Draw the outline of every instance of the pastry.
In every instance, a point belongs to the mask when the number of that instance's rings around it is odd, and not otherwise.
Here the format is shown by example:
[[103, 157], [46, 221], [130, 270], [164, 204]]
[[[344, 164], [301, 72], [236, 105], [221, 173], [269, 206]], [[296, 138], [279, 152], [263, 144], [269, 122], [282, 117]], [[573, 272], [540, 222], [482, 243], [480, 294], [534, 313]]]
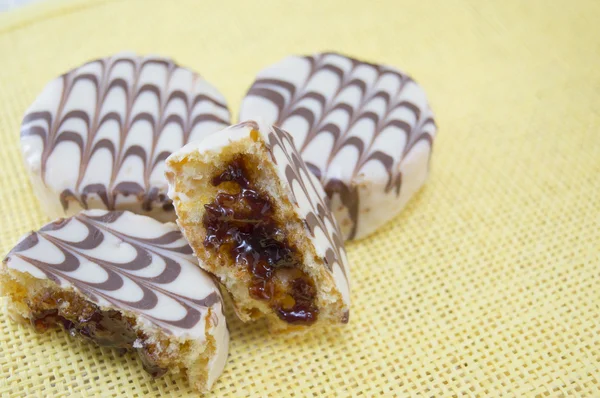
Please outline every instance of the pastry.
[[156, 378], [168, 371], [185, 373], [193, 387], [201, 391], [207, 391], [222, 372], [228, 355], [229, 335], [223, 311], [222, 297], [216, 284], [210, 275], [200, 269], [191, 249], [174, 223], [161, 223], [151, 218], [123, 211], [89, 210], [67, 219], [60, 219], [24, 236], [4, 260], [0, 269], [0, 293], [8, 298], [9, 313], [15, 320], [31, 324], [39, 333], [58, 326], [65, 329], [70, 335], [93, 341], [99, 345], [138, 352], [145, 369]]
[[244, 321], [265, 317], [273, 331], [287, 331], [306, 330], [307, 326], [318, 324], [336, 324], [348, 322], [350, 301], [347, 262], [343, 241], [336, 223], [326, 204], [326, 197], [319, 182], [307, 169], [293, 146], [291, 136], [279, 128], [246, 121], [186, 146], [167, 158], [167, 178], [169, 182], [169, 195], [173, 201], [178, 217], [178, 224], [206, 270], [216, 275], [232, 295], [239, 317]]

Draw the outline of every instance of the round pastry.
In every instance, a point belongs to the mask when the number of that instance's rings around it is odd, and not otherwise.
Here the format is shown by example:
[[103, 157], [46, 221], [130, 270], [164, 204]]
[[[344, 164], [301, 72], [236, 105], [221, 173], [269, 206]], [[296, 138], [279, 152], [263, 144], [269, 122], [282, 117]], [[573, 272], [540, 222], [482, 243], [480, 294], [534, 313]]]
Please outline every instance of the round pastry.
[[209, 274], [200, 269], [191, 249], [174, 223], [161, 223], [150, 218], [123, 211], [90, 210], [67, 219], [60, 219], [26, 235], [10, 252], [0, 266], [0, 292], [8, 298], [8, 309], [15, 320], [30, 323], [39, 333], [54, 327], [61, 327], [74, 336], [95, 342], [99, 345], [138, 352], [145, 369], [156, 378], [169, 370], [175, 372], [184, 371], [194, 387], [201, 391], [208, 390], [221, 373], [227, 360], [229, 338], [221, 295], [218, 287]]
[[291, 56], [260, 72], [241, 104], [240, 121], [259, 118], [279, 126], [293, 135], [296, 146], [310, 170], [320, 179], [330, 200], [330, 205], [346, 240], [366, 237], [400, 212], [407, 202], [425, 182], [428, 174], [432, 143], [436, 133], [436, 126], [424, 92], [418, 84], [407, 75], [392, 67], [367, 63], [335, 53], [324, 53], [311, 56]]
[[175, 221], [175, 213], [167, 194], [167, 183], [164, 177], [164, 161], [171, 153], [190, 141], [202, 138], [229, 125], [230, 115], [224, 98], [216, 89], [196, 73], [178, 66], [170, 59], [154, 56], [139, 56], [128, 53], [121, 53], [114, 56], [91, 61], [51, 81], [25, 113], [21, 128], [21, 142], [26, 168], [30, 175], [34, 190], [47, 215], [52, 218], [77, 214], [80, 210], [93, 208], [128, 210], [153, 217], [162, 221]]

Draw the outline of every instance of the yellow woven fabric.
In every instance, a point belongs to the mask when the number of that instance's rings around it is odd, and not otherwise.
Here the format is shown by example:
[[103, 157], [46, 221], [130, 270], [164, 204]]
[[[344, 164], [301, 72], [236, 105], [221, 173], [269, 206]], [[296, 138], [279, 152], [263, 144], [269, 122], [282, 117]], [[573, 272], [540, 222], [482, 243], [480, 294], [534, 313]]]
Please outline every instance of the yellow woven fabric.
[[[200, 1], [153, 1], [47, 2], [0, 16], [0, 250], [5, 254], [22, 234], [47, 222], [30, 189], [19, 152], [19, 127], [22, 114], [48, 80], [85, 61], [123, 50], [168, 55], [201, 73], [225, 94], [234, 113], [257, 71], [287, 55], [331, 50], [400, 67], [425, 86], [437, 118], [440, 133], [435, 143], [430, 181], [403, 213], [373, 236], [348, 246], [353, 283], [350, 325], [344, 328], [317, 331], [298, 337], [268, 335], [263, 324], [242, 324], [228, 311], [231, 340], [229, 363], [213, 391], [215, 396], [409, 396], [600, 396], [600, 28], [600, 1], [532, 0], [358, 1], [261, 1], [257, 2]], [[0, 396], [101, 396], [138, 397], [194, 394], [184, 378], [171, 376], [152, 381], [132, 354], [119, 357], [115, 352], [69, 338], [63, 331], [37, 335], [28, 328], [13, 324], [3, 312], [0, 316]]]

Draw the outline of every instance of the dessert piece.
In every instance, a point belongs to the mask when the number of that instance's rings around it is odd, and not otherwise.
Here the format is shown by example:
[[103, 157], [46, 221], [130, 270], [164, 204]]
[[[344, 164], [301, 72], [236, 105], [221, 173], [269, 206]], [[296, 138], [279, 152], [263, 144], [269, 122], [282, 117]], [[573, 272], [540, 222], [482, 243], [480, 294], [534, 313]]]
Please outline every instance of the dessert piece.
[[77, 214], [82, 209], [128, 210], [164, 221], [175, 221], [175, 216], [171, 202], [166, 195], [167, 185], [164, 175], [164, 161], [171, 152], [180, 148], [186, 143], [216, 132], [229, 125], [230, 115], [223, 97], [216, 89], [196, 73], [178, 66], [168, 58], [121, 53], [113, 56], [89, 62], [51, 81], [43, 90], [25, 114], [21, 128], [21, 143], [26, 168], [30, 175], [33, 188], [43, 209], [51, 219]]
[[138, 352], [145, 369], [156, 378], [168, 371], [185, 373], [193, 386], [200, 391], [207, 391], [222, 372], [228, 355], [229, 335], [223, 311], [223, 302], [218, 288], [210, 275], [200, 269], [191, 249], [174, 223], [163, 224], [151, 218], [121, 211], [89, 210], [70, 218], [57, 220], [25, 236], [7, 256], [0, 267], [0, 293], [8, 298], [8, 308], [13, 319], [30, 324], [40, 333], [54, 327], [61, 327], [71, 334], [94, 342], [99, 345]]
[[337, 224], [327, 206], [325, 195], [319, 182], [307, 169], [294, 148], [291, 136], [278, 128], [250, 121], [226, 129], [201, 141], [188, 144], [167, 159], [167, 177], [169, 181], [169, 195], [173, 201], [178, 217], [177, 221], [188, 241], [201, 261], [201, 266], [218, 277], [232, 295], [238, 315], [244, 321], [265, 317], [273, 331], [300, 330], [309, 325], [347, 323], [350, 303], [346, 254]]
[[267, 122], [275, 124], [293, 135], [296, 146], [307, 166], [321, 181], [329, 198], [332, 211], [339, 223], [345, 240], [357, 239], [367, 236], [399, 213], [408, 201], [424, 183], [429, 171], [429, 162], [436, 126], [424, 92], [418, 84], [408, 76], [392, 67], [368, 63], [334, 53], [324, 53], [311, 56], [291, 56], [261, 71], [241, 104], [240, 121], [261, 117]]

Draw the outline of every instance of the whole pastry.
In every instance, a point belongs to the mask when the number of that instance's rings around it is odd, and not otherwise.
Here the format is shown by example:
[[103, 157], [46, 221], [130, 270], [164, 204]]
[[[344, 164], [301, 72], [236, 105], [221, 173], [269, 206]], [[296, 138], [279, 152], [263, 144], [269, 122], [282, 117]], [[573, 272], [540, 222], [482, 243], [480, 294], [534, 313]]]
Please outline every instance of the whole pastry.
[[323, 53], [310, 56], [291, 56], [261, 71], [242, 102], [239, 121], [261, 118], [282, 128], [292, 134], [296, 147], [309, 168], [321, 181], [330, 200], [330, 206], [339, 223], [345, 239], [357, 239], [367, 236], [399, 213], [409, 200], [425, 182], [429, 171], [429, 163], [436, 126], [424, 91], [412, 78], [393, 67], [368, 63], [335, 53]]
[[73, 215], [84, 209], [128, 210], [153, 217], [162, 221], [174, 221], [175, 215], [170, 201], [166, 195], [167, 185], [164, 175], [164, 161], [171, 153], [190, 141], [198, 139], [217, 131], [229, 124], [230, 115], [223, 97], [216, 89], [196, 73], [178, 66], [170, 59], [157, 56], [139, 56], [129, 53], [123, 53], [89, 62], [51, 81], [43, 90], [25, 114], [21, 128], [21, 141], [25, 164], [40, 203], [50, 218]]

